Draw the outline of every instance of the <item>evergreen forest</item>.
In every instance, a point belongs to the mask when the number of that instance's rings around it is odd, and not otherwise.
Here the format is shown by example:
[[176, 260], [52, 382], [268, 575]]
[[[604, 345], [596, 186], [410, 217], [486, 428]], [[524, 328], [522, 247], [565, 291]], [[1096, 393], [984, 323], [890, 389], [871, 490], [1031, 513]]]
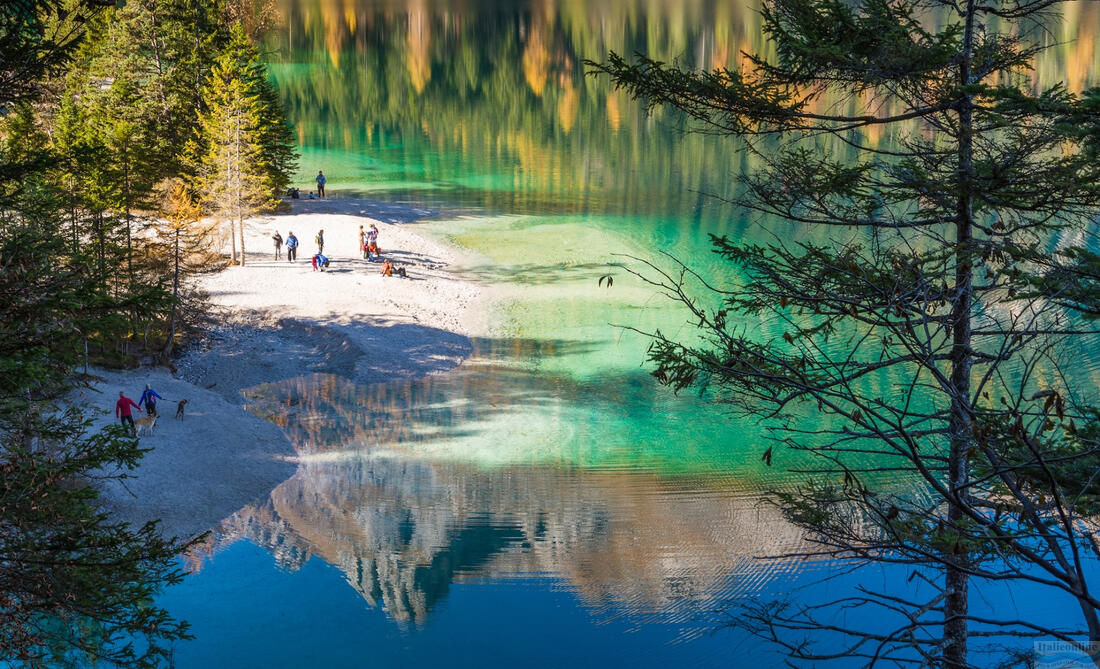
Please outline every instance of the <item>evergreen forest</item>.
[[250, 7], [234, 1], [142, 0], [118, 4], [100, 0], [17, 0], [0, 5], [0, 369], [0, 661], [26, 665], [99, 663], [122, 666], [160, 666], [170, 657], [169, 642], [188, 636], [187, 627], [150, 602], [157, 591], [182, 577], [176, 560], [186, 542], [161, 537], [154, 523], [138, 528], [116, 522], [97, 509], [95, 480], [132, 470], [145, 451], [121, 428], [90, 429], [90, 420], [65, 402], [66, 395], [85, 381], [92, 366], [127, 368], [154, 361], [170, 365], [170, 356], [206, 318], [203, 297], [192, 286], [191, 277], [226, 265], [221, 249], [246, 218], [275, 207], [277, 194], [286, 188], [297, 158], [292, 133], [253, 42], [264, 27]]

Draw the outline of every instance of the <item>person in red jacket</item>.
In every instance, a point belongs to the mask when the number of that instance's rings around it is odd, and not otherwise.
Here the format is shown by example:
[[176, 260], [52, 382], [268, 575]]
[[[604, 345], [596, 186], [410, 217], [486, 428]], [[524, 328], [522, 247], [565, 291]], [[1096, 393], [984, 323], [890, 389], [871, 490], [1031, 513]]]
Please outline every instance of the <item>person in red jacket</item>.
[[140, 407], [131, 399], [125, 396], [123, 391], [119, 391], [119, 399], [116, 403], [115, 412], [116, 418], [120, 419], [121, 424], [128, 425], [132, 433], [136, 434], [136, 427], [132, 417], [132, 413], [131, 408], [141, 411]]

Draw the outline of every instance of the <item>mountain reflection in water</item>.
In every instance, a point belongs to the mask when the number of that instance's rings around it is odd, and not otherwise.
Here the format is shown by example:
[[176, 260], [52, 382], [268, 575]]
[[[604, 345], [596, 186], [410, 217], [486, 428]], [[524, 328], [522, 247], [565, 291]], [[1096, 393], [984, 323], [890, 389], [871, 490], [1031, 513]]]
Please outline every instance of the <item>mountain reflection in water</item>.
[[[563, 389], [553, 381], [516, 383], [525, 371], [471, 363], [448, 375], [360, 386], [340, 377], [317, 374], [246, 390], [251, 410], [283, 426], [301, 457], [298, 472], [261, 501], [225, 520], [210, 550], [214, 551], [243, 537], [271, 551], [282, 568], [295, 571], [314, 555], [341, 569], [350, 585], [372, 606], [382, 606], [397, 623], [420, 625], [454, 583], [537, 574], [561, 579], [587, 606], [665, 620], [686, 620], [731, 598], [752, 592], [787, 563], [755, 559], [798, 546], [798, 533], [773, 509], [737, 488], [730, 476], [703, 469], [670, 474], [631, 460], [592, 452], [581, 454], [555, 449], [554, 444], [512, 452], [512, 462], [483, 463], [478, 443], [536, 416], [538, 406], [554, 415], [553, 396], [578, 392], [578, 388]], [[508, 452], [507, 445], [494, 444], [491, 451]], [[569, 460], [586, 459], [584, 468]]]
[[731, 597], [752, 592], [784, 564], [753, 559], [797, 545], [797, 534], [772, 508], [718, 490], [700, 495], [697, 480], [686, 486], [645, 473], [586, 473], [579, 470], [519, 466], [483, 470], [468, 464], [430, 462], [365, 454], [336, 461], [305, 459], [296, 475], [278, 487], [266, 501], [247, 507], [222, 523], [220, 543], [243, 537], [271, 551], [283, 569], [295, 570], [315, 555], [342, 570], [348, 582], [371, 606], [381, 606], [399, 623], [422, 624], [435, 605], [446, 596], [451, 583], [534, 574], [560, 576], [587, 604], [640, 614], [682, 617], [696, 610], [712, 608]]
[[[757, 1], [409, 0], [275, 0], [275, 20], [264, 49], [271, 76], [295, 124], [302, 153], [300, 184], [307, 190], [321, 168], [337, 197], [359, 193], [374, 201], [364, 214], [442, 235], [473, 251], [472, 264], [452, 270], [504, 294], [500, 324], [511, 337], [473, 340], [471, 358], [445, 375], [361, 383], [334, 374], [315, 374], [247, 389], [248, 409], [283, 427], [300, 455], [299, 471], [265, 498], [228, 518], [208, 545], [213, 563], [173, 591], [175, 608], [195, 623], [197, 641], [180, 650], [181, 666], [484, 666], [776, 666], [783, 657], [759, 658], [761, 644], [723, 638], [668, 647], [668, 636], [714, 629], [713, 613], [732, 598], [785, 596], [818, 576], [815, 563], [755, 559], [799, 548], [799, 533], [761, 499], [765, 490], [793, 485], [799, 463], [787, 453], [765, 468], [762, 430], [695, 396], [673, 396], [642, 368], [647, 342], [608, 324], [689, 337], [691, 325], [620, 270], [624, 254], [662, 262], [661, 251], [686, 259], [704, 276], [726, 277], [729, 269], [710, 253], [710, 234], [765, 244], [775, 235], [824, 243], [826, 233], [752, 217], [734, 205], [738, 173], [760, 166], [735, 143], [682, 132], [682, 120], [664, 110], [651, 117], [624, 92], [585, 74], [584, 60], [637, 52], [695, 69], [737, 68], [743, 51], [767, 50]], [[1037, 86], [1063, 80], [1076, 92], [1100, 77], [1100, 4], [1072, 3], [1051, 11], [1049, 26], [1035, 26], [1030, 35], [1053, 46], [1026, 75]], [[1047, 599], [981, 593], [988, 606], [1046, 605]], [[870, 126], [852, 138], [886, 149], [895, 139]], [[764, 338], [782, 336], [782, 322], [745, 322]], [[293, 578], [263, 571], [269, 560], [246, 542], [264, 547]], [[601, 622], [625, 613], [623, 623], [598, 626], [576, 612], [577, 600]], [[854, 581], [910, 577], [875, 570], [853, 576]], [[429, 221], [408, 221], [406, 205], [437, 214]], [[361, 616], [360, 599], [389, 615]], [[350, 593], [323, 562], [335, 566], [359, 596]], [[616, 277], [613, 291], [596, 284], [608, 272]], [[545, 597], [558, 584], [577, 596]], [[872, 378], [888, 393], [898, 379]], [[842, 101], [821, 98], [816, 103], [831, 109]]]

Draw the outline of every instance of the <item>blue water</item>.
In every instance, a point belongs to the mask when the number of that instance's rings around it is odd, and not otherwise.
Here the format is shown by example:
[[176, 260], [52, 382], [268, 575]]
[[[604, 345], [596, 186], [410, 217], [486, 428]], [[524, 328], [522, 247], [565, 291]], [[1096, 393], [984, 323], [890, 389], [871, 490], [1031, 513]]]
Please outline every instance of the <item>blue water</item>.
[[[161, 601], [175, 613], [195, 622], [192, 632], [203, 642], [180, 645], [176, 658], [179, 666], [288, 667], [384, 667], [445, 665], [460, 667], [492, 665], [542, 667], [674, 666], [729, 667], [731, 648], [738, 648], [733, 632], [708, 633], [689, 642], [682, 639], [685, 632], [697, 634], [690, 624], [645, 624], [584, 605], [566, 581], [547, 575], [516, 576], [501, 580], [454, 583], [428, 620], [418, 627], [397, 626], [384, 610], [368, 608], [335, 568], [315, 558], [292, 573], [278, 569], [267, 552], [245, 541], [227, 548], [201, 572], [190, 577], [187, 586], [175, 589]], [[740, 655], [741, 660], [761, 661], [765, 658]]]
[[[502, 292], [495, 333], [474, 339], [470, 360], [448, 375], [367, 385], [323, 374], [297, 377], [246, 390], [241, 404], [281, 425], [303, 458], [297, 473], [265, 497], [225, 520], [203, 554], [187, 562], [195, 571], [159, 601], [193, 626], [196, 639], [176, 647], [179, 667], [533, 666], [538, 667], [770, 667], [785, 662], [777, 647], [727, 625], [740, 605], [788, 596], [807, 603], [850, 593], [868, 583], [899, 594], [922, 594], [906, 569], [870, 567], [848, 574], [832, 563], [788, 556], [802, 547], [798, 532], [767, 502], [765, 490], [794, 484], [790, 459], [763, 466], [764, 432], [706, 399], [661, 388], [643, 367], [647, 339], [621, 325], [688, 338], [694, 331], [681, 312], [628, 272], [629, 256], [666, 263], [665, 250], [733, 287], [739, 279], [709, 253], [710, 233], [760, 240], [805, 232], [751, 218], [723, 200], [735, 192], [733, 173], [753, 165], [734, 143], [684, 134], [667, 114], [651, 119], [622, 95], [583, 75], [582, 59], [638, 50], [698, 67], [735, 66], [738, 50], [762, 47], [758, 16], [750, 2], [421, 3], [414, 0], [284, 0], [267, 49], [273, 77], [297, 126], [302, 149], [301, 186], [323, 167], [332, 196], [373, 198], [398, 211], [409, 205], [434, 214], [409, 225], [460, 245], [475, 259], [452, 270]], [[1017, 610], [1032, 619], [1073, 622], [1073, 609], [1050, 592], [992, 587], [972, 595], [976, 610]], [[1083, 80], [1095, 77], [1097, 55], [1065, 47], [1039, 70], [1058, 73], [1072, 62]], [[889, 625], [891, 617], [864, 606], [847, 612], [849, 622]], [[779, 322], [744, 322], [763, 336], [779, 336]], [[612, 290], [596, 282], [608, 273], [616, 279]]]

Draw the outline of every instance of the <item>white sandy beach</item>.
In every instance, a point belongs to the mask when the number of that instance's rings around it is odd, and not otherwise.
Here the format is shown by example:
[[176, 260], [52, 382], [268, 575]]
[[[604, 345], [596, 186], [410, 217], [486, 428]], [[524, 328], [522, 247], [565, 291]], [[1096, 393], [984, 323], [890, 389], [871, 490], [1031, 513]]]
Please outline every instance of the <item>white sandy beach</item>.
[[[147, 368], [126, 372], [96, 372], [105, 379], [96, 392], [84, 391], [84, 398], [100, 411], [100, 424], [113, 420], [113, 405], [120, 389], [136, 401], [147, 382], [169, 401], [160, 403], [161, 416], [155, 434], [141, 441], [153, 449], [125, 484], [108, 484], [104, 490], [104, 506], [132, 524], [160, 517], [164, 534], [187, 537], [206, 531], [246, 504], [264, 495], [295, 472], [294, 452], [280, 428], [244, 410], [241, 389], [319, 372], [338, 375], [360, 383], [446, 372], [460, 364], [471, 351], [469, 336], [485, 331], [487, 298], [479, 287], [451, 273], [460, 251], [417, 232], [411, 222], [431, 213], [388, 203], [335, 198], [292, 201], [291, 212], [250, 221], [246, 228], [246, 264], [201, 277], [201, 285], [209, 294], [219, 322], [206, 339], [180, 357], [174, 377], [162, 369]], [[382, 255], [408, 270], [409, 279], [380, 276], [380, 263], [366, 262], [357, 248], [359, 225], [378, 225]], [[271, 234], [277, 229], [285, 239], [292, 230], [300, 241], [298, 261], [274, 260]], [[329, 271], [313, 272], [309, 260], [316, 251], [315, 236], [323, 228]], [[188, 399], [186, 420], [176, 421], [173, 417], [178, 399]]]

